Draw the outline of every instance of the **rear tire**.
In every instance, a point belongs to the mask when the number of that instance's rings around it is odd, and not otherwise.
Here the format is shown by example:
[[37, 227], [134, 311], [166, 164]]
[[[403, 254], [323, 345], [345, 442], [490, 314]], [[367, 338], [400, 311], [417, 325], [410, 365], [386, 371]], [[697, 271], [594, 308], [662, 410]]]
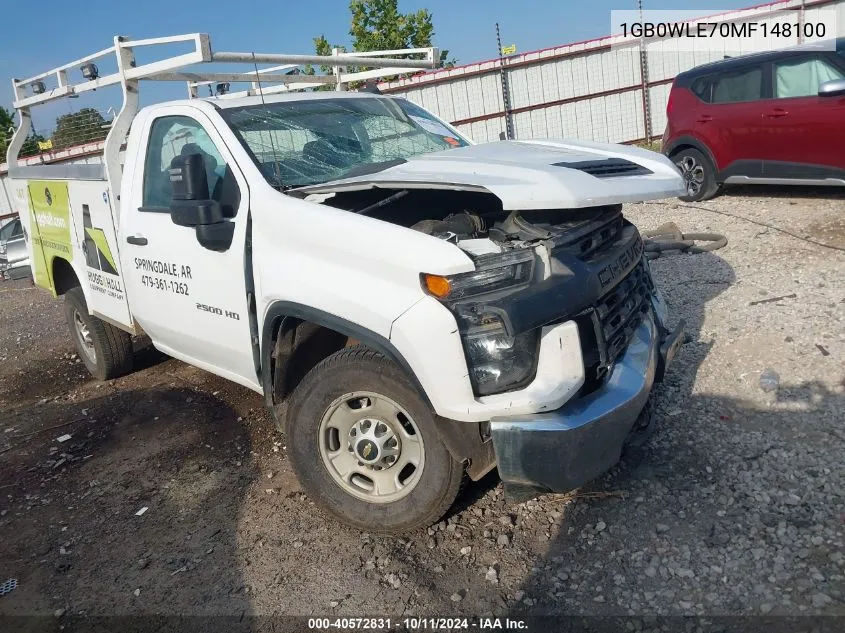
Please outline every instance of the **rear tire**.
[[131, 335], [89, 314], [83, 291], [79, 286], [69, 289], [65, 296], [64, 311], [75, 346], [81, 359], [90, 373], [99, 380], [108, 380], [129, 373], [133, 366], [133, 350]]
[[713, 197], [719, 192], [721, 185], [716, 182], [716, 175], [715, 168], [710, 158], [700, 151], [694, 148], [685, 148], [672, 155], [671, 159], [680, 170], [687, 188], [687, 195], [678, 197], [683, 201], [690, 202], [695, 202], [707, 200]]
[[396, 365], [377, 352], [362, 345], [339, 351], [323, 360], [306, 375], [293, 392], [287, 414], [288, 451], [293, 468], [308, 496], [328, 512], [350, 526], [373, 533], [393, 534], [410, 532], [438, 521], [451, 506], [458, 494], [463, 480], [463, 465], [454, 459], [441, 441], [435, 426], [435, 415]]

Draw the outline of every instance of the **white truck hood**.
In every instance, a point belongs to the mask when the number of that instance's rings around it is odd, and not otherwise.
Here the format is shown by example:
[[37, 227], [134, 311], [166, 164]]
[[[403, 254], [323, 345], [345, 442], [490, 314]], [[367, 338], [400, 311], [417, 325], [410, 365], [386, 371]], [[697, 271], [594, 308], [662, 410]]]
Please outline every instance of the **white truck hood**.
[[374, 188], [428, 188], [487, 191], [501, 198], [504, 210], [519, 210], [586, 207], [680, 196], [686, 193], [681, 175], [669, 159], [660, 154], [638, 148], [612, 144], [545, 140], [541, 141], [504, 141], [475, 145], [416, 156], [403, 163], [378, 172], [300, 188], [296, 191], [304, 195], [333, 193]]

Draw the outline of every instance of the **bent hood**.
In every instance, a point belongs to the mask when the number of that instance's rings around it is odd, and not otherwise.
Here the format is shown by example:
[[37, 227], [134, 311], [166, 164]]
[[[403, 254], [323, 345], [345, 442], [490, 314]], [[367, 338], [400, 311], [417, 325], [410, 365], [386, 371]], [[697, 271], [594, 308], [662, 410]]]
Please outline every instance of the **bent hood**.
[[475, 145], [416, 156], [403, 163], [378, 172], [296, 189], [300, 195], [333, 193], [374, 188], [404, 189], [421, 188], [485, 191], [500, 197], [505, 210], [519, 210], [586, 207], [680, 196], [686, 193], [682, 177], [670, 160], [661, 154], [637, 148], [613, 144], [543, 140], [539, 141], [504, 141]]

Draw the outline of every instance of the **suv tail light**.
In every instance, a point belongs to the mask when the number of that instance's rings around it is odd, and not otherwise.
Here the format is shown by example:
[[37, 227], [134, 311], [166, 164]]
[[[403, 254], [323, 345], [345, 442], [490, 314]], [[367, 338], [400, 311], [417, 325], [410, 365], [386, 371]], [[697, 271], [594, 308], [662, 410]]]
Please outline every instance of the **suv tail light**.
[[666, 110], [667, 120], [671, 117], [672, 112], [674, 108], [674, 103], [676, 99], [676, 92], [674, 84], [670, 90], [669, 98], [667, 104]]

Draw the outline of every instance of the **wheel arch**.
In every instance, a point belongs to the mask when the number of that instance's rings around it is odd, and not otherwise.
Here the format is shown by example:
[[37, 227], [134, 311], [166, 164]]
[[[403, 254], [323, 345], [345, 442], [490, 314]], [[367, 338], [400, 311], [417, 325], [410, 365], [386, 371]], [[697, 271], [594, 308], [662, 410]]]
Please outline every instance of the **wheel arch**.
[[[495, 455], [489, 433], [489, 423], [469, 423], [450, 420], [437, 415], [425, 391], [408, 362], [390, 341], [379, 334], [336, 315], [302, 304], [285, 301], [277, 301], [270, 305], [263, 320], [260, 353], [262, 386], [266, 405], [272, 409], [282, 403], [276, 396], [286, 397], [310, 369], [326, 357], [354, 341], [377, 351], [398, 365], [434, 415], [437, 430], [441, 440], [454, 458], [466, 465], [468, 475], [475, 481], [495, 467]], [[317, 353], [296, 359], [291, 356], [297, 344], [297, 340], [286, 340], [289, 334], [303, 330], [310, 333], [314, 328], [323, 329], [320, 335], [328, 337], [313, 347]], [[297, 368], [294, 381], [288, 380], [282, 364], [289, 359], [295, 363], [304, 361], [305, 365]], [[290, 391], [276, 392], [280, 380]]]
[[358, 342], [378, 351], [396, 363], [404, 371], [430, 407], [430, 401], [407, 361], [390, 341], [379, 334], [343, 318], [316, 308], [293, 302], [277, 301], [270, 305], [265, 315], [262, 331], [261, 348], [261, 378], [266, 404], [272, 407], [274, 403], [274, 381], [277, 376], [274, 356], [280, 335], [303, 324], [311, 324]]
[[695, 149], [703, 153], [711, 162], [714, 168], [714, 172], [718, 177], [719, 169], [718, 164], [714, 155], [710, 149], [704, 142], [697, 138], [692, 136], [680, 136], [663, 149], [663, 153], [671, 159], [676, 154], [684, 149], [691, 148]]
[[77, 287], [81, 287], [81, 283], [71, 263], [67, 260], [57, 256], [52, 258], [50, 269], [50, 277], [53, 288], [54, 294], [58, 296], [66, 294], [71, 288]]

